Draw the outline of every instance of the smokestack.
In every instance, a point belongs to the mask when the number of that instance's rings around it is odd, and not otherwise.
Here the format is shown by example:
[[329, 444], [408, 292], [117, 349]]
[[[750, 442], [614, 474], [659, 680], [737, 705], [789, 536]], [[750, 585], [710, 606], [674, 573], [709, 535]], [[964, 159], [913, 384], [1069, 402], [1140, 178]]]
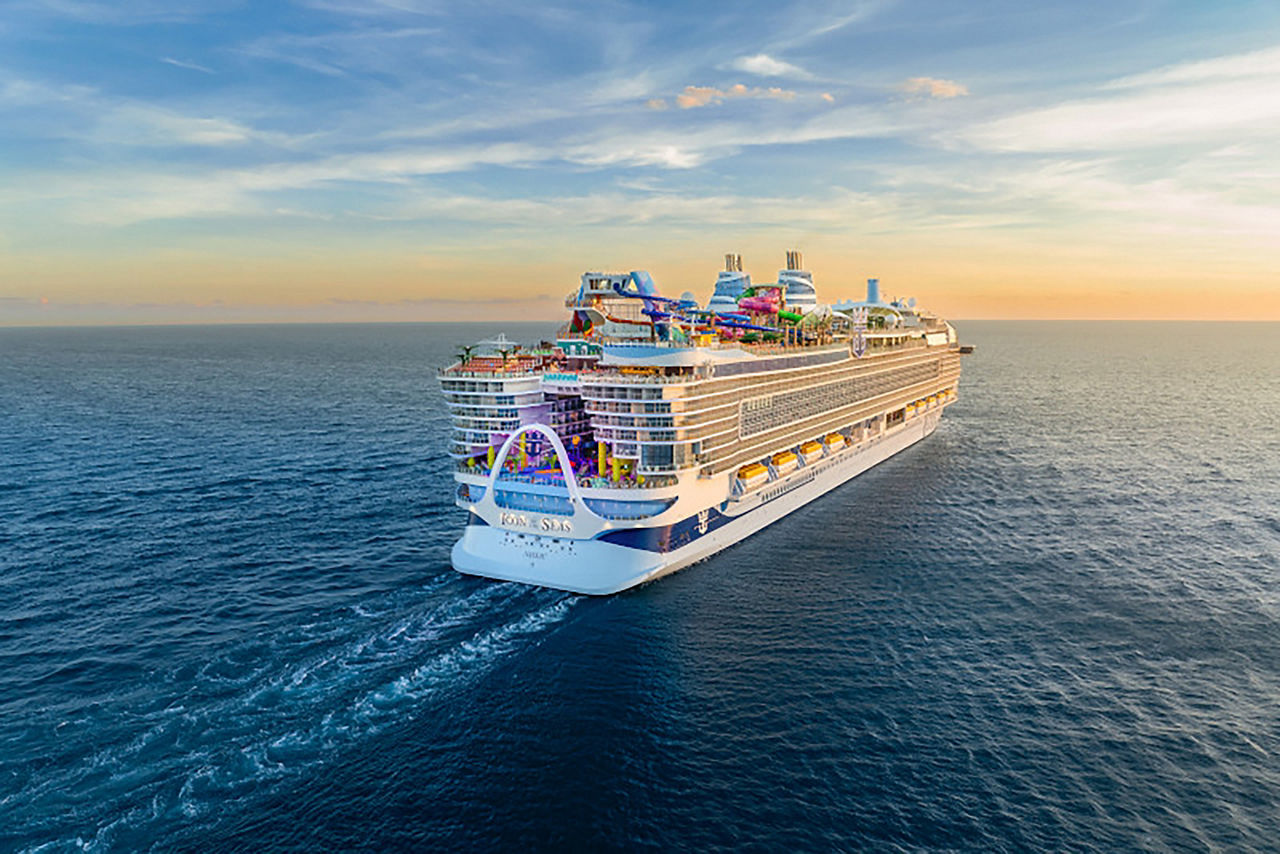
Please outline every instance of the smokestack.
[[725, 255], [725, 272], [735, 272], [735, 256], [732, 252]]
[[869, 278], [867, 281], [867, 303], [880, 303], [879, 288], [879, 282], [878, 278]]
[[786, 269], [799, 271], [803, 269], [802, 255], [800, 251], [796, 250], [790, 250], [786, 252]]
[[743, 263], [741, 254], [735, 254], [735, 268], [736, 272], [743, 272]]

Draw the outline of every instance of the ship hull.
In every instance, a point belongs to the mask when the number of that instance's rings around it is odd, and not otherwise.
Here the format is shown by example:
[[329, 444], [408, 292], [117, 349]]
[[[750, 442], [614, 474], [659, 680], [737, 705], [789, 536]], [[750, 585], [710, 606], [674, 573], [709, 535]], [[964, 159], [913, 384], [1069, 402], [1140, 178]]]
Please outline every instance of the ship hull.
[[653, 529], [629, 529], [622, 541], [611, 541], [608, 537], [580, 540], [519, 532], [484, 524], [469, 524], [452, 550], [452, 565], [460, 573], [559, 589], [581, 594], [604, 595], [616, 593], [674, 572], [728, 548], [930, 435], [938, 427], [940, 411], [912, 419], [898, 428], [768, 484], [745, 496], [700, 509], [680, 522]]

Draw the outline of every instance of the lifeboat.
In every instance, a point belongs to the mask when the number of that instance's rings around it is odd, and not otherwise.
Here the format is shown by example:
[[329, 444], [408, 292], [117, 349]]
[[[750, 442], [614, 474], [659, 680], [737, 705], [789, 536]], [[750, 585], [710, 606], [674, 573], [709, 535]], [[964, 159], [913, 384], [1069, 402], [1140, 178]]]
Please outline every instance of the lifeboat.
[[905, 417], [910, 417], [914, 415], [917, 407], [915, 403], [910, 404], [906, 405], [904, 412]]
[[771, 459], [772, 465], [779, 476], [784, 475], [794, 470], [798, 467], [799, 463], [797, 456], [794, 452], [789, 451], [785, 451], [775, 454]]
[[818, 442], [812, 440], [801, 445], [799, 449], [800, 456], [806, 464], [810, 464], [822, 456], [822, 445]]
[[766, 467], [759, 463], [751, 463], [739, 469], [737, 477], [744, 490], [751, 490], [759, 487], [768, 480], [768, 471]]
[[933, 407], [937, 402], [939, 398], [935, 395], [930, 395], [927, 400], [930, 407]]
[[840, 433], [830, 433], [825, 438], [824, 442], [828, 448], [833, 451], [842, 449], [847, 444], [845, 439]]

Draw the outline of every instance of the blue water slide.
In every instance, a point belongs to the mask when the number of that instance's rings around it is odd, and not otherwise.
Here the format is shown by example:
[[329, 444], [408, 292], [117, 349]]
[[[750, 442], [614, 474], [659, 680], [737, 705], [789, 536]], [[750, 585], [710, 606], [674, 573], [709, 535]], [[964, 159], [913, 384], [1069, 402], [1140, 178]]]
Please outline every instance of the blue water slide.
[[711, 320], [716, 325], [735, 329], [754, 330], [758, 331], [779, 333], [782, 331], [780, 328], [727, 320], [721, 316], [717, 316]]
[[[629, 282], [616, 284], [615, 289], [618, 294], [622, 296], [643, 299], [646, 314], [655, 310], [655, 305], [678, 302], [658, 295], [656, 286], [650, 274], [646, 271], [631, 271], [629, 275]], [[654, 322], [654, 329], [655, 333], [659, 339], [664, 341], [669, 340], [670, 334], [669, 324]]]
[[645, 296], [655, 297], [658, 296], [656, 286], [650, 274], [646, 271], [630, 271], [630, 277], [631, 281], [634, 285], [638, 294]]

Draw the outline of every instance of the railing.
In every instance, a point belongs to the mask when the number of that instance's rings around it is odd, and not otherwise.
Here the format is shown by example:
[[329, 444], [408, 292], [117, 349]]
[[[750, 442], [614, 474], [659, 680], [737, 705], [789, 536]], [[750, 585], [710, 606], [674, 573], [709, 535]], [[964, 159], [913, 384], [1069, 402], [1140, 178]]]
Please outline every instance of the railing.
[[[660, 474], [655, 475], [643, 474], [644, 482], [640, 483], [634, 480], [621, 478], [616, 482], [608, 477], [577, 475], [577, 480], [580, 488], [624, 489], [657, 489], [678, 485], [678, 478], [672, 476]], [[560, 486], [564, 484], [563, 478], [511, 473], [505, 471], [499, 474], [499, 484], [522, 483], [537, 486]], [[462, 473], [483, 476], [489, 473], [486, 466], [477, 466], [470, 468], [464, 465], [457, 465], [456, 470]], [[668, 469], [676, 472], [675, 466]]]
[[468, 371], [460, 368], [444, 367], [437, 370], [438, 375], [451, 378], [455, 377], [492, 380], [501, 379], [515, 379], [541, 376], [543, 372], [539, 370], [515, 370], [511, 369], [487, 371]]
[[681, 426], [673, 428], [650, 428], [613, 425], [593, 422], [592, 428], [599, 438], [603, 438], [609, 441], [630, 441], [650, 443], [686, 443], [718, 435], [722, 433], [738, 431], [738, 419], [735, 417], [720, 419], [716, 422], [688, 427]]
[[461, 399], [450, 399], [446, 394], [446, 405], [452, 409], [476, 409], [525, 408], [544, 405], [546, 401], [541, 390], [532, 390], [512, 394], [479, 396]]
[[573, 504], [567, 496], [526, 492], [504, 489], [497, 487], [494, 493], [494, 500], [497, 505], [505, 509], [531, 511], [566, 516], [573, 516]]

